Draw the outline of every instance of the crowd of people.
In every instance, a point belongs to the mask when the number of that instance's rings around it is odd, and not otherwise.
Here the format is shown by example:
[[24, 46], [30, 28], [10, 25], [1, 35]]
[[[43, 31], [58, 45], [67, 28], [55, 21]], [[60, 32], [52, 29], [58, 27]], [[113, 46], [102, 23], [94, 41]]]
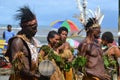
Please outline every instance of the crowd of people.
[[[47, 36], [47, 40], [48, 44], [46, 45], [42, 45], [39, 50], [39, 48], [38, 48], [40, 44], [38, 40], [34, 37], [37, 32], [37, 28], [38, 24], [37, 22], [36, 15], [32, 12], [28, 6], [24, 6], [18, 10], [18, 14], [16, 15], [16, 19], [20, 21], [20, 25], [21, 29], [16, 35], [9, 29], [5, 33], [10, 35], [10, 38], [5, 35], [4, 33], [3, 38], [6, 39], [7, 37], [7, 40], [6, 40], [8, 44], [6, 50], [5, 57], [8, 57], [14, 71], [15, 72], [10, 75], [9, 80], [76, 80], [80, 79], [74, 75], [79, 75], [74, 71], [75, 67], [72, 66], [73, 62], [78, 56], [83, 56], [86, 60], [86, 62], [84, 66], [83, 64], [84, 69], [83, 73], [83, 68], [79, 68], [78, 71], [85, 74], [83, 75], [81, 79], [84, 80], [118, 80], [119, 72], [120, 74], [118, 61], [117, 59], [120, 57], [120, 50], [117, 45], [113, 45], [114, 39], [113, 34], [109, 31], [102, 34], [102, 37], [100, 38], [101, 31], [101, 27], [96, 18], [89, 18], [85, 26], [86, 36], [80, 43], [78, 47], [77, 48], [77, 56], [74, 56], [74, 50], [66, 40], [68, 36], [68, 30], [66, 27], [62, 26], [57, 30], [59, 31], [50, 30]], [[39, 67], [40, 63], [47, 60], [49, 60], [49, 62], [44, 62], [43, 68], [42, 72], [40, 72]], [[46, 72], [52, 73], [52, 74], [48, 76]], [[113, 79], [111, 78], [115, 77], [112, 75], [116, 75], [118, 76]], [[42, 73], [44, 73], [47, 75], [42, 75]], [[54, 66], [55, 69], [51, 70]], [[101, 40], [99, 42], [98, 38], [99, 39]], [[102, 47], [104, 47], [105, 46], [104, 50]], [[9, 39], [9, 41], [8, 42], [8, 37]], [[49, 65], [44, 65], [47, 64]]]

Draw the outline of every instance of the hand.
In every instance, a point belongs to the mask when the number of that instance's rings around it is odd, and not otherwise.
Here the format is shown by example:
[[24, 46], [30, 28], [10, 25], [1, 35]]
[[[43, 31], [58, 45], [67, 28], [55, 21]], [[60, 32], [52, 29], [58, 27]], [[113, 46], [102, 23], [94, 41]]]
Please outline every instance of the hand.
[[111, 77], [109, 75], [105, 74], [104, 75], [104, 79], [107, 80], [111, 80]]

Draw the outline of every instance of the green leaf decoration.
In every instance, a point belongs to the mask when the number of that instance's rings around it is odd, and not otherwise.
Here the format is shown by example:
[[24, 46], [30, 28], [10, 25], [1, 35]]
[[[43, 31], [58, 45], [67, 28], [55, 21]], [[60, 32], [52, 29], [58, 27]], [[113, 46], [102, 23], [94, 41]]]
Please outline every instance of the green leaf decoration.
[[106, 69], [110, 69], [114, 72], [117, 72], [117, 61], [110, 56], [106, 55], [103, 55], [104, 65]]
[[75, 70], [81, 69], [83, 73], [84, 71], [84, 70], [87, 60], [84, 56], [78, 56], [73, 60], [72, 65]]

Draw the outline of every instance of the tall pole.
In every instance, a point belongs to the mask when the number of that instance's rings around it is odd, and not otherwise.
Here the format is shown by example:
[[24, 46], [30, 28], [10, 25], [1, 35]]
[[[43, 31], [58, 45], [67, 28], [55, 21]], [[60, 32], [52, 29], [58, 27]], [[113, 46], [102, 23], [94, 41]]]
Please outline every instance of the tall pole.
[[119, 15], [118, 13], [119, 18], [118, 21], [119, 19], [118, 24], [118, 32], [120, 32], [120, 0], [118, 4], [119, 5], [118, 10]]
[[120, 0], [118, 5], [119, 5], [119, 9], [118, 7], [119, 11], [119, 15], [117, 16], [119, 16], [118, 23], [119, 21], [118, 26], [118, 44], [120, 47], [120, 7], [119, 3], [120, 5]]
[[86, 20], [86, 11], [87, 1], [85, 0], [83, 0], [83, 9], [84, 21], [85, 21], [84, 24], [85, 25], [87, 21]]
[[[80, 15], [78, 15], [72, 16], [78, 19], [83, 25], [84, 27], [86, 24], [87, 20], [86, 16], [87, 17], [86, 13], [87, 1], [85, 0], [80, 1], [82, 0], [76, 0], [77, 2], [77, 7], [80, 11]], [[82, 30], [83, 32], [84, 28], [82, 29], [77, 33], [79, 34]]]

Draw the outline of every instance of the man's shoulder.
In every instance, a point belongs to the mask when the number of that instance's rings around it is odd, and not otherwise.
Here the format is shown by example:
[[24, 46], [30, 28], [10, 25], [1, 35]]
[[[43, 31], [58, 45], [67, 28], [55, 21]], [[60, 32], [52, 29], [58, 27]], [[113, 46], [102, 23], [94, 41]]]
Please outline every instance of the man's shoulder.
[[9, 39], [12, 41], [22, 41], [22, 38], [18, 37], [19, 36], [15, 36]]
[[82, 40], [80, 44], [81, 45], [88, 45], [87, 41], [86, 40]]

